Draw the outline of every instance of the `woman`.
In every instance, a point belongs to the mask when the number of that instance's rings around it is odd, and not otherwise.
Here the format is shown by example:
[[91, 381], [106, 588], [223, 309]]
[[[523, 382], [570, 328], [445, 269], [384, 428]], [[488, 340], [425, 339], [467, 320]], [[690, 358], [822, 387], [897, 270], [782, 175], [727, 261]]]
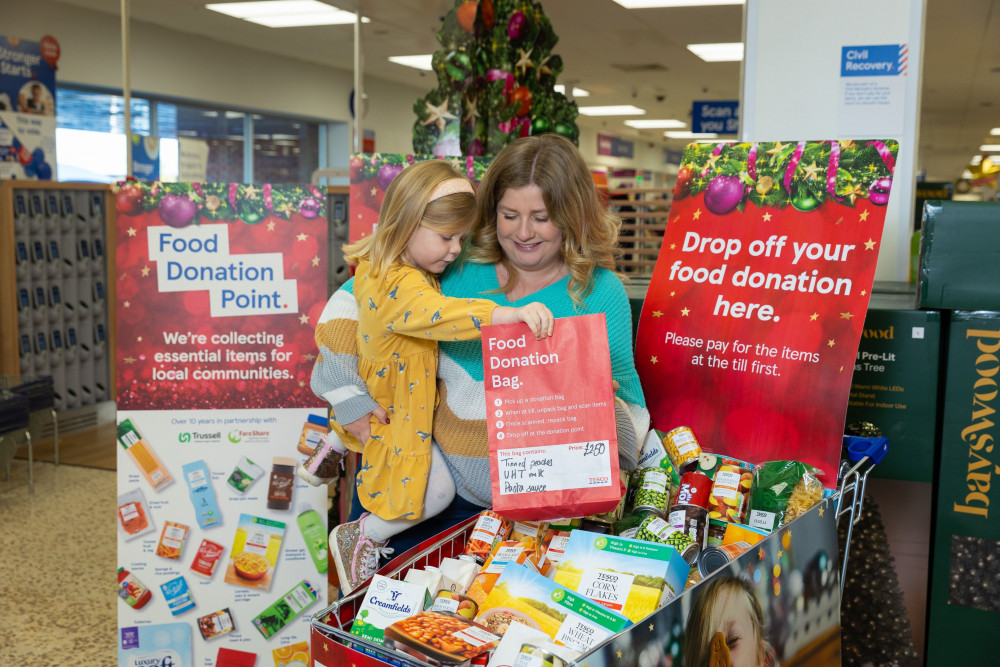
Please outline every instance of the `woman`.
[[[617, 386], [615, 403], [620, 465], [626, 471], [636, 466], [638, 446], [649, 429], [649, 416], [633, 361], [631, 341], [631, 312], [623, 284], [614, 270], [619, 220], [602, 206], [588, 168], [578, 150], [566, 138], [549, 134], [519, 139], [502, 150], [491, 163], [477, 193], [479, 216], [466, 257], [443, 274], [440, 287], [445, 296], [491, 299], [502, 305], [517, 307], [536, 300], [545, 304], [556, 317], [602, 312], [606, 315], [613, 379]], [[394, 547], [400, 551], [492, 505], [481, 341], [440, 343], [438, 374], [439, 403], [434, 414], [433, 439], [442, 452], [454, 478], [457, 495], [450, 509], [394, 538]], [[311, 379], [314, 392], [328, 401], [338, 422], [363, 443], [369, 438], [372, 418], [384, 422], [386, 412], [369, 397], [357, 373], [357, 311], [350, 281], [332, 297], [322, 315], [316, 334], [320, 355]], [[357, 544], [350, 556], [368, 576], [376, 569], [374, 554], [385, 545], [377, 543]], [[364, 509], [355, 501], [351, 519], [359, 517]]]

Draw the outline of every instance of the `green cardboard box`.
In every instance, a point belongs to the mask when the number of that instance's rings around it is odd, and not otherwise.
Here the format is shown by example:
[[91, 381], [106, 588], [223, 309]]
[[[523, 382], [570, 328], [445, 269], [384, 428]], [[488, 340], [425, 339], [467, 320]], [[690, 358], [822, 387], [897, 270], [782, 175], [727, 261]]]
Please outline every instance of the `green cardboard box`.
[[1000, 448], [997, 444], [1000, 403], [1000, 313], [955, 311], [949, 326], [941, 449], [938, 467], [936, 522], [932, 548], [932, 565], [926, 659], [928, 665], [991, 664], [991, 643], [1000, 628], [1000, 485]]
[[1000, 203], [932, 200], [924, 204], [918, 287], [920, 308], [987, 310], [1000, 310], [1000, 264], [997, 260], [997, 251], [1000, 246]]
[[874, 308], [867, 313], [855, 365], [845, 424], [861, 421], [873, 422], [889, 440], [889, 453], [871, 474], [881, 478], [926, 482], [933, 482], [935, 429], [937, 425], [937, 409], [941, 332], [941, 312]]

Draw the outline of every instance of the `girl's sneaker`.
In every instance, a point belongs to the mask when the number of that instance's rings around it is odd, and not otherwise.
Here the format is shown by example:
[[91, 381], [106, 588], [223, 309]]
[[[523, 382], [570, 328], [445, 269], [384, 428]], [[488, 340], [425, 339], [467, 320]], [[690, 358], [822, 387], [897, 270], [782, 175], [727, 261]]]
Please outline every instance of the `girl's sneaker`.
[[363, 534], [363, 524], [368, 515], [367, 513], [357, 520], [337, 526], [331, 533], [329, 539], [330, 550], [333, 556], [339, 579], [342, 596], [348, 595], [373, 576], [378, 570], [379, 557], [388, 557], [394, 550], [385, 546], [388, 541], [377, 542]]

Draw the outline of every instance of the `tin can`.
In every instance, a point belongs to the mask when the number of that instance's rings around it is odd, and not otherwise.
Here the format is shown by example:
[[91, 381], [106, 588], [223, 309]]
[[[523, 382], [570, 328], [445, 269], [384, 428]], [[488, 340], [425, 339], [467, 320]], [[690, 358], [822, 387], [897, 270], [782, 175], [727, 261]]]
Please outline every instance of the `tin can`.
[[691, 471], [683, 474], [680, 479], [680, 488], [676, 502], [679, 505], [696, 505], [708, 509], [712, 483], [710, 478], [703, 473], [696, 471]]
[[581, 522], [581, 529], [587, 531], [602, 534], [614, 534], [614, 521], [607, 515], [601, 515], [591, 515], [583, 518]]
[[690, 428], [682, 425], [666, 433], [663, 440], [664, 446], [671, 460], [678, 469], [682, 469], [684, 465], [691, 461], [696, 461], [702, 452], [701, 447]]
[[541, 647], [531, 643], [523, 643], [515, 660], [512, 667], [565, 667], [566, 663], [562, 658]]
[[649, 515], [640, 525], [636, 537], [637, 539], [664, 544], [674, 547], [689, 565], [695, 565], [702, 547], [695, 542], [685, 533], [675, 528], [665, 520], [654, 515]]
[[674, 527], [687, 535], [702, 548], [708, 547], [709, 510], [697, 505], [678, 505], [672, 507], [667, 517], [667, 521]]
[[639, 511], [641, 512], [635, 512], [623, 518], [615, 524], [614, 534], [621, 537], [631, 538], [635, 538], [640, 525], [652, 513]]
[[714, 572], [737, 558], [751, 548], [751, 544], [744, 542], [737, 542], [728, 544], [710, 547], [702, 551], [697, 561], [699, 571], [702, 577], [707, 577]]
[[719, 519], [709, 519], [707, 541], [707, 546], [717, 546], [723, 543], [724, 536], [726, 532], [727, 528], [730, 524]]
[[717, 518], [736, 524], [744, 523], [747, 515], [749, 503], [749, 496], [753, 477], [751, 468], [745, 467], [739, 462], [727, 462], [719, 465], [714, 476], [709, 501], [710, 518]]
[[494, 543], [499, 540], [505, 540], [511, 533], [513, 525], [510, 521], [492, 510], [484, 510], [480, 514], [466, 544], [464, 555], [469, 556], [481, 565], [490, 554]]
[[478, 614], [478, 604], [471, 598], [462, 594], [448, 590], [440, 590], [429, 611], [444, 612], [458, 615], [470, 620], [474, 619]]
[[650, 467], [639, 470], [636, 476], [636, 487], [632, 512], [651, 512], [657, 514], [661, 517], [665, 515], [669, 500], [669, 480], [667, 472], [658, 467]]

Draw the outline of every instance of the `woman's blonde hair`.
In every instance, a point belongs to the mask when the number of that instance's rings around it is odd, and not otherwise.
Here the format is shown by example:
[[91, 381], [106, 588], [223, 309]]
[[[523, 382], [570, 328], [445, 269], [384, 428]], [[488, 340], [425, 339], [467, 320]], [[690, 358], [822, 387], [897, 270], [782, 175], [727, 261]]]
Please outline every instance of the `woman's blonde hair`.
[[458, 192], [442, 196], [430, 201], [432, 194], [443, 182], [454, 179], [469, 179], [447, 162], [435, 159], [418, 163], [405, 168], [389, 185], [380, 210], [378, 226], [370, 236], [343, 247], [346, 262], [355, 263], [367, 258], [371, 266], [370, 275], [375, 278], [385, 273], [391, 265], [404, 257], [408, 241], [421, 225], [445, 234], [459, 233], [470, 227], [476, 219], [476, 202], [472, 192]]
[[708, 667], [710, 663], [712, 637], [721, 629], [721, 617], [725, 610], [721, 604], [726, 593], [734, 593], [746, 604], [755, 636], [745, 640], [754, 642], [757, 666], [766, 664], [770, 648], [763, 635], [765, 619], [763, 609], [749, 581], [742, 577], [719, 575], [702, 585], [700, 593], [692, 605], [685, 628], [684, 667]]
[[569, 292], [576, 305], [593, 289], [593, 270], [598, 266], [615, 272], [615, 259], [622, 253], [617, 244], [618, 232], [621, 222], [601, 201], [590, 171], [578, 150], [569, 140], [553, 133], [519, 139], [503, 148], [492, 161], [479, 187], [477, 195], [479, 213], [468, 254], [469, 259], [481, 263], [501, 263], [507, 270], [509, 278], [503, 290], [508, 293], [517, 282], [519, 276], [500, 246], [497, 237], [497, 205], [507, 190], [535, 185], [539, 188], [550, 219], [563, 235], [561, 255], [570, 273]]

